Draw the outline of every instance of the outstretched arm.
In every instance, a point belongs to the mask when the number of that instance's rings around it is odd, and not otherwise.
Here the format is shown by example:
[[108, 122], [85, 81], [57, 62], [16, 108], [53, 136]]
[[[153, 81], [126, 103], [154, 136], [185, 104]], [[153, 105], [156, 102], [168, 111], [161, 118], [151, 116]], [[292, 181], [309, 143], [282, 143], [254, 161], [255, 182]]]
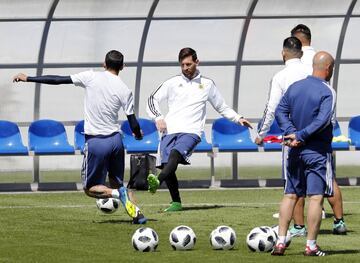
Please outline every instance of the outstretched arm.
[[64, 84], [73, 84], [73, 82], [70, 76], [69, 76], [47, 75], [34, 77], [30, 77], [22, 73], [20, 73], [13, 77], [13, 82], [33, 82], [47, 84], [55, 85]]

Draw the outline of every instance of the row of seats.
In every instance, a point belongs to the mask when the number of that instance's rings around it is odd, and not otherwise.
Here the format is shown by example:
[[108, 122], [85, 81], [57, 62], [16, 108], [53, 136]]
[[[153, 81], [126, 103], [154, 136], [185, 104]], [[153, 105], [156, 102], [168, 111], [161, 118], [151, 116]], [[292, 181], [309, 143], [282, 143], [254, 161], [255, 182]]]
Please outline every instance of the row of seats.
[[[0, 122], [0, 155], [57, 155], [83, 153], [85, 141], [84, 134], [84, 121], [80, 121], [75, 127], [74, 132], [74, 145], [70, 145], [64, 126], [61, 122], [45, 119], [32, 122], [28, 129], [28, 148], [23, 144], [19, 128], [15, 123], [4, 120]], [[251, 140], [250, 129], [236, 124], [224, 118], [220, 118], [215, 120], [212, 126], [212, 143], [207, 142], [204, 132], [202, 135], [202, 141], [196, 147], [195, 152], [211, 152], [215, 149], [220, 152], [274, 151], [281, 151], [281, 143], [264, 143], [262, 147], [257, 145]], [[143, 140], [139, 141], [135, 140], [132, 134], [128, 121], [124, 121], [121, 126], [123, 137], [124, 147], [128, 153], [153, 153], [157, 152], [159, 136], [154, 122], [146, 119], [139, 118], [139, 123], [144, 135]], [[360, 150], [360, 116], [356, 116], [350, 119], [348, 126], [348, 136], [351, 142], [332, 142], [333, 150]], [[268, 134], [271, 136], [280, 136], [281, 132], [276, 122], [274, 122]], [[334, 136], [338, 136], [343, 135], [337, 122], [334, 131]]]

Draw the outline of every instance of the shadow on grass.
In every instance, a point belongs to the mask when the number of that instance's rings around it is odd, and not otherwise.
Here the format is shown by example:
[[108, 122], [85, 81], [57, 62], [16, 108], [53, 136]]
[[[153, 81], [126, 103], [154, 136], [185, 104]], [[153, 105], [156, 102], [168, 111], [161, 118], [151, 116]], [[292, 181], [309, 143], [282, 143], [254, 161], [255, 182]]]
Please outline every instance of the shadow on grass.
[[[333, 235], [333, 234], [332, 230], [328, 229], [323, 229], [319, 231], [319, 234], [328, 235]], [[347, 233], [353, 233], [356, 231], [348, 230], [347, 229]], [[338, 235], [341, 236], [343, 235]]]
[[[328, 218], [332, 218], [335, 216], [331, 213], [325, 213], [325, 217]], [[344, 213], [343, 217], [344, 215], [344, 217], [353, 215], [350, 213]]]
[[[97, 221], [93, 221], [94, 223], [103, 224], [132, 224], [132, 220], [115, 219], [108, 219], [110, 220]], [[153, 219], [149, 219], [146, 221], [151, 222], [156, 222], [159, 220]]]
[[217, 205], [209, 205], [207, 206], [189, 206], [183, 207], [183, 211], [196, 210], [200, 210], [217, 209], [227, 207], [229, 206]]
[[358, 249], [350, 249], [346, 250], [347, 249], [343, 250], [327, 251], [327, 254], [330, 255], [345, 254], [359, 254], [360, 252], [360, 250]]

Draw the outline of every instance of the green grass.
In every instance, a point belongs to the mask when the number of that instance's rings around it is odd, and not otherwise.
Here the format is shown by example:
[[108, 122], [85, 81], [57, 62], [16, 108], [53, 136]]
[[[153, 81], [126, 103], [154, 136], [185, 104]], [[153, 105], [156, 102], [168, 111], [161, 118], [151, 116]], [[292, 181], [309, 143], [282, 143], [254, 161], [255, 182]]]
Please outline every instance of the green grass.
[[[104, 214], [97, 210], [94, 199], [88, 198], [81, 192], [14, 194], [0, 194], [0, 262], [183, 262], [314, 262], [313, 258], [305, 258], [302, 254], [305, 238], [294, 238], [284, 257], [273, 257], [266, 253], [254, 253], [249, 251], [245, 241], [247, 233], [255, 226], [276, 224], [277, 220], [272, 218], [272, 214], [277, 211], [282, 194], [282, 189], [244, 189], [242, 190], [202, 190], [182, 191], [183, 203], [186, 209], [182, 212], [165, 214], [160, 212], [169, 203], [169, 195], [167, 191], [160, 191], [154, 195], [144, 192], [137, 192], [137, 199], [145, 214], [150, 220], [147, 225], [157, 231], [160, 239], [158, 250], [153, 253], [142, 253], [134, 250], [130, 242], [132, 234], [139, 226], [130, 224], [129, 218], [122, 209], [111, 215]], [[350, 230], [348, 236], [335, 236], [331, 234], [332, 219], [328, 218], [323, 221], [321, 233], [318, 240], [323, 249], [332, 253], [329, 257], [316, 259], [316, 262], [357, 262], [360, 251], [360, 188], [342, 188], [344, 201], [345, 219]], [[197, 236], [197, 243], [194, 250], [182, 252], [173, 251], [168, 242], [168, 235], [172, 229], [182, 223], [193, 228]], [[233, 227], [237, 234], [237, 241], [234, 251], [215, 251], [210, 248], [209, 235], [212, 229], [223, 224]], [[331, 210], [326, 203], [326, 210], [329, 214]]]
[[[238, 169], [239, 177], [241, 179], [258, 179], [281, 178], [281, 167], [277, 166], [257, 166], [259, 167], [251, 166], [252, 167], [244, 166], [245, 167], [240, 166]], [[80, 170], [60, 171], [41, 171], [40, 178], [41, 182], [80, 182]], [[183, 166], [178, 169], [177, 173], [179, 180], [187, 180], [191, 179], [195, 180], [204, 179], [210, 179], [210, 168], [196, 168], [189, 166]], [[32, 182], [33, 179], [31, 171], [26, 172], [0, 172], [0, 183], [9, 183]], [[337, 178], [348, 177], [360, 177], [360, 166], [337, 166]], [[232, 179], [231, 168], [229, 167], [215, 167], [215, 176], [216, 180], [227, 179]], [[128, 168], [125, 172], [125, 179], [128, 180], [129, 176], [129, 172]]]

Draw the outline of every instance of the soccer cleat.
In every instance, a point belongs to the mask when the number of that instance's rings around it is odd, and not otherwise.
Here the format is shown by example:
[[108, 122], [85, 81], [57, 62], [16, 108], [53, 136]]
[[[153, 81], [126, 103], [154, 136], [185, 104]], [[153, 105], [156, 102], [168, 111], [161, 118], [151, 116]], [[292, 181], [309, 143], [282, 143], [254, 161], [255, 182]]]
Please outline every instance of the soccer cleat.
[[334, 222], [333, 227], [333, 234], [336, 235], [346, 235], [347, 233], [347, 229], [344, 221], [342, 220], [340, 220], [339, 223], [335, 224]]
[[291, 235], [291, 237], [303, 237], [307, 235], [307, 231], [305, 226], [301, 228], [297, 228], [293, 226], [292, 226], [289, 231]]
[[126, 211], [128, 215], [132, 218], [137, 222], [144, 222], [138, 224], [144, 224], [146, 221], [146, 219], [142, 214], [140, 210], [135, 204], [130, 201], [126, 187], [120, 187], [119, 191], [120, 195], [120, 200]]
[[321, 250], [319, 246], [315, 246], [317, 247], [313, 250], [311, 250], [309, 246], [306, 246], [304, 253], [304, 256], [326, 256], [326, 253], [325, 252]]
[[326, 219], [326, 213], [323, 207], [322, 212], [322, 219]]
[[275, 245], [271, 253], [271, 255], [276, 256], [283, 256], [285, 252], [286, 248], [285, 244], [281, 243], [280, 243], [276, 245]]
[[153, 194], [155, 194], [160, 185], [160, 182], [157, 176], [153, 174], [149, 174], [147, 178], [148, 184], [148, 191]]
[[163, 211], [166, 212], [171, 212], [182, 211], [182, 206], [180, 202], [171, 202], [171, 205]]
[[271, 216], [274, 218], [279, 218], [279, 213], [275, 213]]

